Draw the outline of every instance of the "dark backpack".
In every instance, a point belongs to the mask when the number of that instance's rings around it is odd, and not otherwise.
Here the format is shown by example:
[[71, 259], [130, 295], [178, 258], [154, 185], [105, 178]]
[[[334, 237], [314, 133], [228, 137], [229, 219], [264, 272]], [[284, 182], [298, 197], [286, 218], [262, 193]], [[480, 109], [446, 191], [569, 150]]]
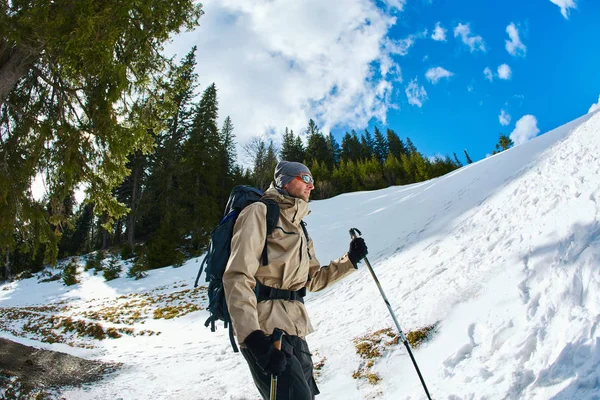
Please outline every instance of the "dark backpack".
[[[233, 230], [239, 213], [247, 206], [258, 201], [264, 203], [267, 207], [266, 223], [267, 231], [267, 236], [272, 233], [279, 220], [279, 205], [271, 199], [262, 199], [264, 193], [258, 189], [242, 185], [234, 188], [231, 193], [225, 210], [224, 217], [217, 227], [210, 234], [211, 239], [207, 253], [202, 263], [194, 285], [196, 287], [206, 264], [206, 281], [209, 282], [208, 291], [209, 304], [207, 308], [211, 316], [205, 321], [205, 326], [211, 326], [211, 331], [215, 332], [215, 321], [222, 320], [226, 329], [229, 324], [229, 335], [234, 352], [238, 352], [233, 335], [233, 331], [224, 293], [222, 278], [230, 255]], [[262, 265], [268, 265], [267, 248], [266, 237], [262, 255]]]

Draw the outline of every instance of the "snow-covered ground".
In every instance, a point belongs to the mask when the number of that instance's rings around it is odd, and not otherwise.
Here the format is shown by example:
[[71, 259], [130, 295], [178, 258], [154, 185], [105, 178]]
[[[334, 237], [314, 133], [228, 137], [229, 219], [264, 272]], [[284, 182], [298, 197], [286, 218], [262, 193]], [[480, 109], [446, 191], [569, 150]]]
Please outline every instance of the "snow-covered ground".
[[[413, 351], [433, 399], [600, 399], [600, 113], [587, 115], [517, 147], [462, 168], [443, 177], [418, 184], [375, 191], [344, 194], [328, 200], [311, 202], [312, 212], [306, 220], [322, 264], [346, 252], [351, 226], [361, 230], [369, 247], [369, 258], [404, 331], [436, 323], [437, 331], [427, 343]], [[203, 309], [172, 319], [153, 319], [151, 307], [130, 325], [136, 330], [162, 333], [94, 341], [91, 349], [41, 343], [2, 332], [2, 337], [89, 358], [125, 363], [123, 370], [94, 385], [61, 392], [66, 399], [259, 399], [242, 356], [233, 352], [225, 328], [212, 333], [203, 324], [208, 315]], [[306, 304], [317, 332], [307, 337], [316, 361], [324, 361], [318, 379], [322, 399], [425, 399], [425, 394], [403, 345], [389, 346], [371, 369], [382, 378], [376, 386], [351, 376], [365, 362], [356, 352], [354, 338], [394, 325], [367, 268], [362, 267], [358, 272], [322, 292], [309, 294]], [[147, 278], [135, 281], [124, 277], [105, 283], [100, 276], [84, 273], [80, 284], [68, 288], [57, 282], [39, 284], [34, 278], [0, 287], [0, 308], [68, 302], [74, 315], [127, 301], [119, 296], [177, 293], [190, 289], [202, 259], [192, 259], [181, 267], [151, 271]], [[196, 291], [195, 304], [205, 307], [201, 293]]]

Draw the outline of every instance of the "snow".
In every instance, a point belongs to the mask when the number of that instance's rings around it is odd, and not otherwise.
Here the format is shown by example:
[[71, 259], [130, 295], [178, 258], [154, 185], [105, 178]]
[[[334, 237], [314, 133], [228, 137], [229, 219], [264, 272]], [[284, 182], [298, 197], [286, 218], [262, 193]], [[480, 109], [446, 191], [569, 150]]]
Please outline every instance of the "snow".
[[[347, 250], [350, 227], [360, 228], [369, 248], [369, 258], [404, 332], [437, 323], [437, 334], [413, 352], [433, 399], [589, 399], [600, 397], [600, 113], [592, 113], [511, 149], [466, 166], [443, 177], [416, 184], [368, 192], [350, 193], [310, 204], [312, 212], [306, 220], [321, 263], [338, 257]], [[60, 392], [67, 399], [259, 399], [243, 357], [232, 352], [226, 328], [213, 333], [203, 325], [208, 313], [202, 309], [171, 320], [146, 318], [132, 327], [160, 331], [162, 335], [125, 337], [94, 342], [95, 349], [74, 348], [66, 345], [35, 342], [38, 347], [53, 349], [84, 357], [124, 363], [124, 369], [95, 384]], [[395, 325], [368, 271], [363, 265], [358, 272], [322, 292], [309, 294], [306, 303], [316, 332], [307, 337], [315, 362], [325, 359], [318, 381], [322, 399], [425, 399], [425, 394], [404, 345], [391, 346], [372, 368], [382, 379], [376, 386], [351, 377], [363, 360], [356, 354], [353, 338]], [[130, 293], [143, 294], [160, 287], [160, 293], [174, 292], [193, 283], [202, 258], [189, 260], [181, 267], [150, 271], [148, 278], [137, 281], [123, 277], [109, 282], [85, 272], [80, 284], [67, 288], [60, 281], [40, 284], [33, 278], [0, 286], [0, 307], [47, 304], [67, 300], [76, 308], [89, 310]], [[0, 331], [0, 336], [31, 345], [34, 341]]]

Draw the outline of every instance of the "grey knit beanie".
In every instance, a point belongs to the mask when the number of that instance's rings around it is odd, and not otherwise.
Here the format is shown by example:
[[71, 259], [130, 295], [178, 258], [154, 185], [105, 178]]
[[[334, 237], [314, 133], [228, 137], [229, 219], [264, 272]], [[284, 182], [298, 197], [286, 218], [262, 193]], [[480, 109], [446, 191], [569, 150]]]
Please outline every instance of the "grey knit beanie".
[[275, 185], [280, 188], [281, 188], [290, 182], [297, 176], [303, 173], [306, 173], [312, 176], [309, 169], [304, 164], [297, 162], [292, 162], [281, 160], [277, 165], [275, 169], [274, 176]]

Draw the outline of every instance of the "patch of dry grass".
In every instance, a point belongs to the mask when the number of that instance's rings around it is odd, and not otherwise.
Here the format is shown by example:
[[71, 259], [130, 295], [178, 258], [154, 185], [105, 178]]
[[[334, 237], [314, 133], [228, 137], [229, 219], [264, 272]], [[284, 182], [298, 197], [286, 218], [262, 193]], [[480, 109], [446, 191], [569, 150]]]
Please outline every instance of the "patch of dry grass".
[[[380, 376], [372, 371], [376, 361], [386, 353], [393, 346], [397, 346], [400, 341], [400, 336], [393, 331], [392, 328], [384, 328], [353, 339], [357, 354], [363, 359], [352, 375], [354, 379], [362, 379], [373, 385], [377, 384], [381, 380]], [[406, 334], [406, 338], [412, 348], [417, 348], [430, 338], [437, 330], [437, 324], [433, 324], [411, 331]]]
[[[87, 304], [72, 306], [62, 302], [39, 306], [15, 307], [0, 308], [0, 329], [20, 337], [26, 337], [48, 343], [63, 343], [76, 347], [94, 348], [94, 341], [109, 339], [118, 339], [124, 335], [137, 336], [147, 336], [160, 335], [160, 333], [148, 329], [142, 330], [133, 327], [137, 324], [143, 324], [148, 318], [161, 319], [173, 319], [204, 308], [197, 304], [205, 304], [207, 299], [207, 288], [203, 286], [193, 289], [185, 289], [189, 285], [182, 283], [159, 287], [147, 292], [124, 295], [98, 304], [99, 300], [92, 300]], [[160, 293], [171, 289], [184, 289], [170, 293]]]

